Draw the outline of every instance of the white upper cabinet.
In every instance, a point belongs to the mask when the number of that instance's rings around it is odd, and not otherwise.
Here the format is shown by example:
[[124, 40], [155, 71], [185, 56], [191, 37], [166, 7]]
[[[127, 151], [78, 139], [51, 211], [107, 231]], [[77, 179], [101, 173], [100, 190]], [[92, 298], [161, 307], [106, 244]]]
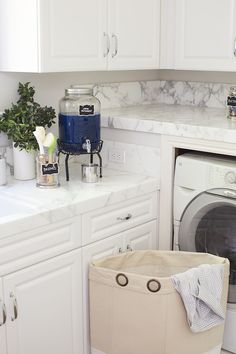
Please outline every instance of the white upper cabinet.
[[90, 70], [106, 70], [106, 62], [104, 59], [105, 51], [104, 44], [107, 25], [106, 6], [106, 0], [40, 0], [40, 27], [41, 41], [40, 45], [41, 49], [41, 63], [42, 71], [63, 71]]
[[135, 69], [158, 68], [159, 58], [160, 0], [37, 0], [0, 0], [0, 71], [38, 72], [51, 72], [97, 70], [118, 69]]
[[86, 70], [102, 70], [106, 68], [106, 62], [104, 59], [104, 33], [106, 33], [107, 23], [106, 0], [6, 0], [0, 0], [0, 70], [5, 71], [48, 72]]
[[175, 4], [171, 4], [169, 0], [163, 6], [163, 13], [162, 28], [163, 32], [162, 45], [163, 50], [161, 67], [178, 69], [235, 71], [236, 67], [236, 0], [175, 0]]
[[108, 65], [109, 69], [141, 69], [158, 68], [159, 64], [159, 46], [160, 24], [160, 0], [110, 0], [109, 2], [108, 21], [108, 31], [110, 39], [110, 49]]

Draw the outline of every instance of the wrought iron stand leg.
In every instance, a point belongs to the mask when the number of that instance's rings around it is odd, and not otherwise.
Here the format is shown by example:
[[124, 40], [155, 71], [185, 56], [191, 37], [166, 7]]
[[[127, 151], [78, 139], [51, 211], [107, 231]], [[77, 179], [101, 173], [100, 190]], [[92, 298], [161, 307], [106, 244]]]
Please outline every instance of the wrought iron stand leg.
[[66, 154], [65, 163], [66, 178], [67, 181], [69, 181], [69, 170], [68, 166], [69, 154]]
[[97, 153], [97, 155], [99, 159], [100, 173], [100, 178], [102, 178], [102, 159], [99, 153]]

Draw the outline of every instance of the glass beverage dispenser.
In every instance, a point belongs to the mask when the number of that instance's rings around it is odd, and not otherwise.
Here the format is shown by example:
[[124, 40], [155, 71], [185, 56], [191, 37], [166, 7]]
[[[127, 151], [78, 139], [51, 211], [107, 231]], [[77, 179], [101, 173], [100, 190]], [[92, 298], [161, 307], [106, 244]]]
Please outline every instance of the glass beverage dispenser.
[[69, 153], [75, 154], [86, 153], [90, 153], [98, 148], [100, 141], [100, 102], [97, 98], [93, 96], [93, 88], [83, 88], [74, 86], [65, 90], [65, 97], [60, 100], [59, 127], [59, 135], [60, 145], [63, 150]]
[[[100, 154], [103, 144], [103, 142], [100, 138], [100, 102], [97, 98], [93, 96], [93, 89], [81, 87], [75, 85], [65, 90], [65, 96], [60, 101], [59, 126], [59, 133], [58, 146], [59, 154], [62, 153], [66, 155], [65, 162], [66, 180], [69, 181], [69, 168], [68, 161], [70, 155], [82, 155], [86, 154], [89, 155], [90, 164], [82, 165], [82, 175], [86, 174], [86, 171], [99, 170], [100, 177], [102, 177], [102, 158]], [[93, 158], [95, 154], [99, 162], [99, 166], [93, 163]], [[89, 178], [82, 178], [83, 181], [89, 182], [96, 180]]]

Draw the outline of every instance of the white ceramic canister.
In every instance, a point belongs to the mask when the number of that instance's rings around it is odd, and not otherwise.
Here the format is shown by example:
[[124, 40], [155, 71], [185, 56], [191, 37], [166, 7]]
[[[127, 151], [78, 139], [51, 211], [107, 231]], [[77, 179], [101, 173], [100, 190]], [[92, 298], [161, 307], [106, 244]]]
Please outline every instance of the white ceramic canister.
[[32, 151], [28, 152], [25, 150], [20, 150], [19, 148], [15, 148], [13, 143], [13, 152], [14, 172], [14, 178], [18, 180], [30, 180], [35, 178], [36, 176], [35, 155], [35, 151]]
[[4, 156], [0, 155], [0, 186], [5, 185], [7, 182], [7, 177], [6, 164], [6, 160]]

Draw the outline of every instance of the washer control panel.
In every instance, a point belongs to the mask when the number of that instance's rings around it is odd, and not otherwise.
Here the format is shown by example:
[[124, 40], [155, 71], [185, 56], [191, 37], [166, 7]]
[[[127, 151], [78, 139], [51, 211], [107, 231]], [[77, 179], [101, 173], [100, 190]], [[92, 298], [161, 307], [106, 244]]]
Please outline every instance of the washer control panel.
[[225, 157], [214, 155], [187, 153], [177, 157], [176, 163], [175, 176], [175, 185], [177, 186], [194, 190], [204, 191], [213, 188], [226, 188], [236, 190], [236, 157]]
[[210, 166], [209, 171], [209, 175], [208, 186], [214, 188], [227, 188], [236, 189], [236, 167], [235, 165], [235, 169], [231, 167], [232, 168], [228, 168], [225, 166]]
[[232, 171], [230, 171], [225, 174], [225, 178], [224, 178], [226, 183], [227, 183], [231, 184], [236, 183], [236, 172]]

